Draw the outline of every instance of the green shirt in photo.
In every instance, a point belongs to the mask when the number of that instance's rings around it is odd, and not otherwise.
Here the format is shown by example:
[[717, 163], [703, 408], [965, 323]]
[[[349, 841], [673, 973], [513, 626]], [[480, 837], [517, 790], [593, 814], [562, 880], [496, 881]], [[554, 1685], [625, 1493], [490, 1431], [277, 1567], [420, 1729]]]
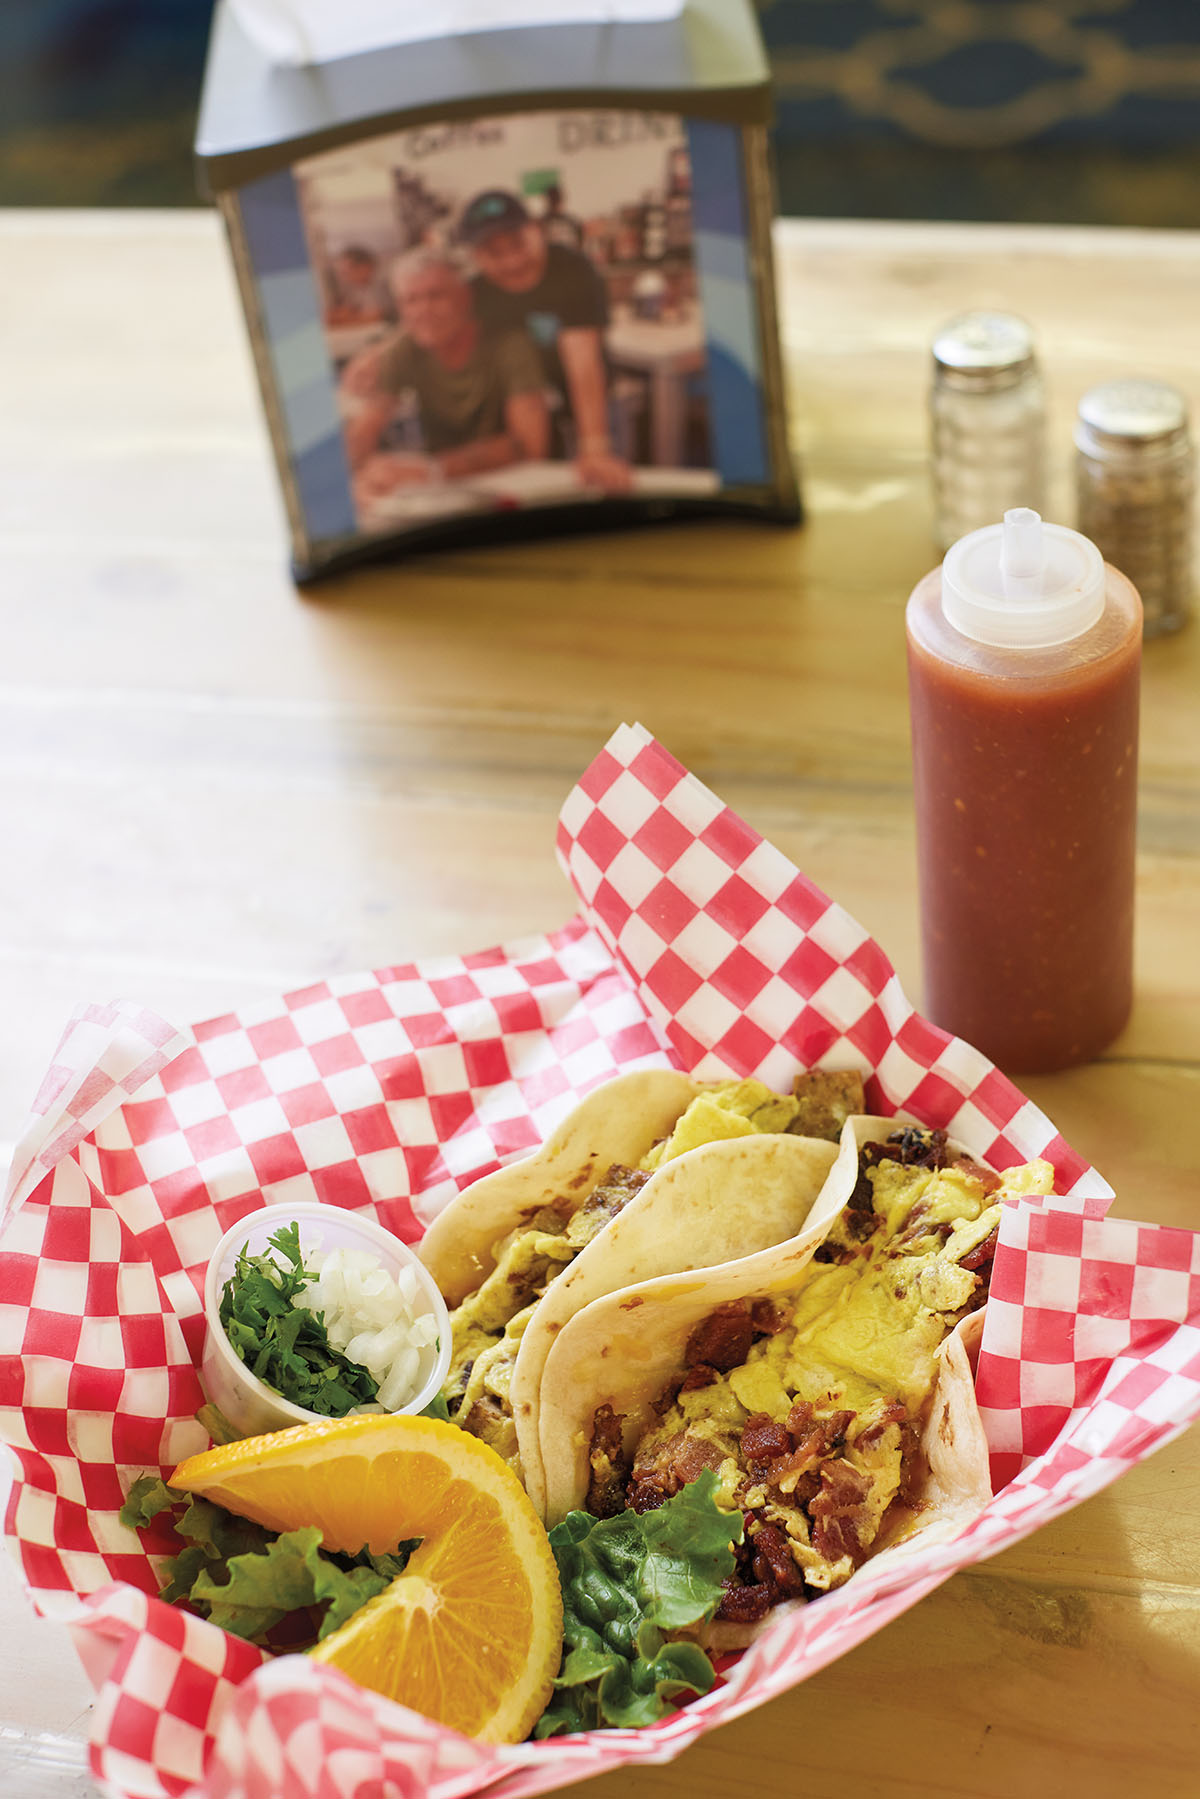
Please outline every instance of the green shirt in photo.
[[395, 395], [409, 389], [416, 395], [424, 449], [434, 454], [496, 436], [506, 430], [506, 403], [515, 394], [541, 391], [546, 383], [541, 361], [533, 341], [525, 331], [512, 330], [493, 335], [482, 334], [469, 360], [461, 368], [450, 369], [402, 332], [384, 350], [376, 377], [381, 390]]

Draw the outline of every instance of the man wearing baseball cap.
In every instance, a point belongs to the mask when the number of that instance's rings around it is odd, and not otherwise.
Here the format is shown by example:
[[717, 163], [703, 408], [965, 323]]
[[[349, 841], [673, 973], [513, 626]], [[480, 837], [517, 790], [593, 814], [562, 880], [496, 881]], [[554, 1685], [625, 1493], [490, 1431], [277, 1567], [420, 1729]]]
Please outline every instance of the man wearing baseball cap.
[[[472, 291], [455, 254], [432, 247], [406, 253], [391, 268], [391, 280], [402, 329], [382, 344], [370, 346], [346, 366], [339, 393], [348, 404], [344, 432], [357, 502], [363, 507], [401, 485], [461, 479], [526, 460], [545, 458], [549, 443], [549, 425], [539, 353], [526, 333], [518, 330], [487, 338], [474, 312]], [[379, 451], [379, 440], [395, 414], [398, 396], [408, 391], [416, 397], [422, 452]]]
[[471, 248], [479, 273], [475, 286], [475, 308], [482, 325], [492, 333], [524, 328], [539, 346], [548, 385], [562, 396], [575, 425], [575, 462], [582, 481], [613, 493], [628, 491], [631, 481], [629, 465], [614, 452], [609, 426], [606, 360], [602, 333], [608, 321], [607, 297], [602, 279], [584, 253], [548, 241], [517, 195], [493, 188], [477, 194], [464, 209], [458, 225], [458, 238]]

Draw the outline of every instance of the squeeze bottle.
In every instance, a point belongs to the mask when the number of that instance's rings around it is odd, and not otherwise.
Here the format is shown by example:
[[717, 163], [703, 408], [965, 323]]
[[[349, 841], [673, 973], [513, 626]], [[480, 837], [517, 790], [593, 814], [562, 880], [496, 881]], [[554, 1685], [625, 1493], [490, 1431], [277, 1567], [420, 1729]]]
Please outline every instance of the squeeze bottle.
[[1019, 507], [951, 546], [942, 565], [919, 582], [906, 605], [909, 688], [926, 1015], [1014, 1074], [1049, 1071], [1092, 1059], [1121, 1031], [1131, 1009], [1138, 716], [1143, 609], [1136, 590], [1085, 537]]

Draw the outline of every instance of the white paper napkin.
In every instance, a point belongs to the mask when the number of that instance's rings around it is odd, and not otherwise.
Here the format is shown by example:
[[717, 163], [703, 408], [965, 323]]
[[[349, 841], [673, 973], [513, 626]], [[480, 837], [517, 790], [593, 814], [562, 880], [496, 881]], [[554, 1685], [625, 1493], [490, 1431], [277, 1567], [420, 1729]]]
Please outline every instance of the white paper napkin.
[[432, 38], [514, 27], [660, 21], [679, 16], [685, 0], [441, 0], [434, 6], [426, 0], [229, 0], [232, 11], [248, 34], [273, 61], [290, 66], [320, 63], [380, 48]]

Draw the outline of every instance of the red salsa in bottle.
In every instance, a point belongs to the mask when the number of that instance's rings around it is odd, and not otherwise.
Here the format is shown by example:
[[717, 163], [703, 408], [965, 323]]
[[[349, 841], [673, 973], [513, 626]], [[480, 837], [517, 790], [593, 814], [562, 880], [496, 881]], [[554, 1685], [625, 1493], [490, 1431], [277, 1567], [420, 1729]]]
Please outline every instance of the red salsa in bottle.
[[926, 1014], [1012, 1073], [1047, 1072], [1094, 1058], [1121, 1031], [1131, 1009], [1141, 604], [1133, 585], [1104, 563], [1089, 541], [1018, 508], [1000, 525], [962, 539], [912, 593], [906, 614]]

